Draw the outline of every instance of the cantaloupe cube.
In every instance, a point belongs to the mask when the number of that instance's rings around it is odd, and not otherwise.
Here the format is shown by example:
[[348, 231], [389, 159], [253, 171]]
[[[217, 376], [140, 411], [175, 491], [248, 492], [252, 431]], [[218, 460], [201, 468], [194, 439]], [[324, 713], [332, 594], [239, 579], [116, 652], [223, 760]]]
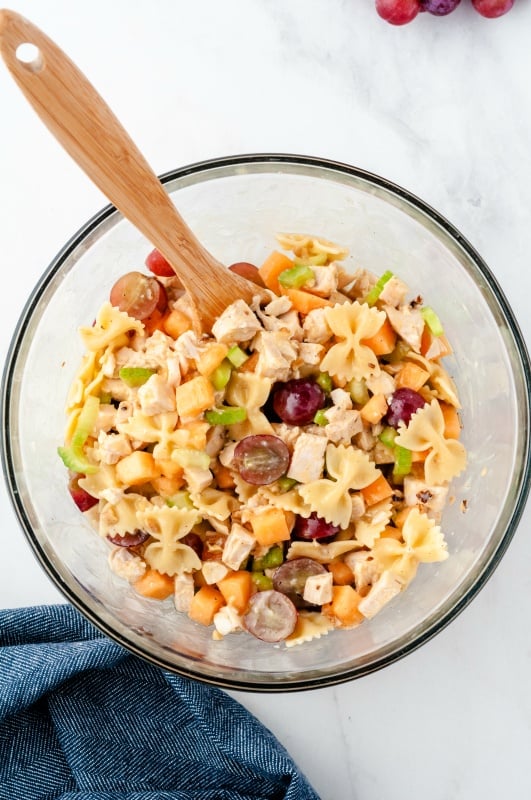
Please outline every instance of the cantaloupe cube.
[[151, 484], [156, 492], [162, 497], [170, 497], [180, 490], [184, 485], [185, 482], [183, 477], [179, 478], [169, 478], [165, 476], [161, 476], [152, 480]]
[[332, 602], [322, 607], [322, 612], [331, 617], [342, 627], [349, 627], [354, 626], [362, 622], [364, 618], [357, 608], [362, 599], [360, 594], [354, 590], [352, 586], [348, 585], [332, 586], [333, 597]]
[[156, 459], [156, 464], [162, 476], [172, 479], [183, 479], [183, 468], [170, 458], [171, 459]]
[[197, 416], [215, 404], [215, 395], [213, 386], [207, 378], [203, 376], [198, 376], [179, 385], [176, 390], [176, 396], [177, 410], [180, 417], [188, 418]]
[[369, 400], [360, 410], [360, 414], [363, 420], [371, 424], [376, 424], [384, 417], [388, 410], [388, 407], [385, 395], [381, 394], [374, 394]]
[[148, 483], [160, 476], [161, 472], [154, 459], [151, 453], [143, 451], [135, 451], [117, 462], [116, 467], [116, 476], [121, 484], [132, 486]]
[[193, 597], [188, 615], [193, 620], [203, 625], [208, 626], [212, 624], [214, 616], [225, 604], [225, 600], [221, 592], [215, 587], [211, 585], [205, 585], [200, 588]]
[[152, 599], [163, 600], [170, 596], [174, 591], [174, 578], [162, 573], [155, 569], [149, 568], [140, 579], [133, 584], [135, 590], [143, 596]]
[[369, 347], [373, 351], [375, 355], [385, 355], [391, 353], [394, 349], [396, 342], [397, 335], [387, 317], [383, 324], [377, 332], [370, 338], [361, 340], [361, 344]]
[[328, 566], [328, 570], [332, 573], [334, 585], [351, 585], [354, 581], [354, 574], [348, 565], [342, 561], [332, 561]]
[[367, 506], [375, 505], [377, 503], [389, 497], [393, 494], [393, 489], [382, 473], [373, 483], [372, 483], [360, 490]]
[[255, 537], [259, 544], [264, 547], [268, 547], [280, 542], [285, 541], [290, 539], [290, 528], [288, 519], [285, 512], [282, 509], [272, 508], [261, 514], [255, 514], [250, 520], [251, 526]]
[[217, 585], [227, 604], [232, 606], [242, 615], [247, 608], [253, 587], [252, 577], [250, 572], [246, 570], [238, 570], [231, 573], [217, 583]]
[[426, 383], [430, 376], [429, 372], [418, 365], [411, 362], [406, 362], [399, 372], [396, 377], [396, 388], [409, 388], [418, 392], [421, 387]]
[[188, 330], [192, 329], [192, 320], [182, 312], [177, 309], [174, 309], [168, 313], [161, 323], [162, 330], [168, 335], [175, 339], [176, 339], [183, 333]]
[[451, 439], [459, 439], [461, 432], [461, 425], [457, 409], [455, 407], [448, 403], [440, 401], [440, 406], [443, 416], [445, 425], [444, 436]]
[[273, 251], [266, 259], [262, 265], [258, 270], [259, 274], [267, 288], [268, 288], [276, 294], [281, 294], [280, 287], [278, 280], [279, 275], [285, 270], [293, 267], [294, 262], [286, 255], [278, 251]]
[[197, 369], [200, 374], [209, 377], [214, 371], [223, 361], [228, 351], [228, 346], [222, 343], [214, 342], [206, 347], [201, 353], [196, 362]]

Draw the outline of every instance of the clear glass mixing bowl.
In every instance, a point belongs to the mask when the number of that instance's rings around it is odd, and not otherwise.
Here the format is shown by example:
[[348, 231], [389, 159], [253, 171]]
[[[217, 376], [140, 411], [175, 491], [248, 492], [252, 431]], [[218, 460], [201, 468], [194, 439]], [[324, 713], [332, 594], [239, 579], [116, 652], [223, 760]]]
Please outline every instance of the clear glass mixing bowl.
[[350, 680], [387, 665], [427, 641], [461, 611], [494, 571], [515, 530], [528, 493], [530, 368], [525, 346], [507, 301], [485, 263], [456, 229], [423, 202], [384, 179], [345, 165], [305, 157], [276, 155], [251, 155], [209, 161], [176, 170], [161, 178], [178, 208], [201, 241], [222, 262], [248, 261], [259, 264], [274, 246], [277, 231], [311, 232], [350, 247], [352, 269], [362, 266], [379, 274], [390, 268], [439, 312], [455, 352], [447, 364], [458, 385], [462, 403], [463, 440], [469, 454], [469, 469], [453, 483], [454, 503], [446, 508], [442, 523], [452, 556], [442, 564], [422, 565], [412, 585], [373, 619], [350, 631], [337, 631], [293, 649], [265, 644], [244, 633], [213, 642], [211, 631], [174, 612], [171, 599], [162, 603], [141, 598], [106, 568], [107, 547], [74, 506], [67, 490], [67, 476], [55, 450], [62, 441], [66, 393], [82, 354], [77, 326], [90, 324], [113, 283], [124, 271], [141, 268], [151, 245], [112, 207], [105, 208], [70, 240], [49, 267], [28, 302], [15, 333], [5, 369], [3, 388], [3, 461], [10, 494], [23, 529], [38, 559], [61, 591], [97, 627], [136, 654], [170, 670], [225, 687], [266, 691], [291, 691]]

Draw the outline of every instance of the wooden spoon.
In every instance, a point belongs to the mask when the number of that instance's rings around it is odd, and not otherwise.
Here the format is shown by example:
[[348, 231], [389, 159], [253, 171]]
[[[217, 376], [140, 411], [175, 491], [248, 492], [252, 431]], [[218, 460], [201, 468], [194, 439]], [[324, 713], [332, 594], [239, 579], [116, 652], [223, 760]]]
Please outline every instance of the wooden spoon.
[[[214, 321], [230, 303], [240, 297], [248, 302], [263, 290], [224, 267], [202, 246], [180, 215], [157, 177], [116, 117], [83, 74], [52, 40], [30, 22], [15, 12], [0, 9], [0, 51], [9, 70], [20, 88], [39, 116], [63, 147], [119, 211], [158, 249], [171, 265], [191, 300], [194, 327], [197, 332], [210, 331]], [[20, 45], [33, 45], [36, 56], [30, 62], [21, 60]]]

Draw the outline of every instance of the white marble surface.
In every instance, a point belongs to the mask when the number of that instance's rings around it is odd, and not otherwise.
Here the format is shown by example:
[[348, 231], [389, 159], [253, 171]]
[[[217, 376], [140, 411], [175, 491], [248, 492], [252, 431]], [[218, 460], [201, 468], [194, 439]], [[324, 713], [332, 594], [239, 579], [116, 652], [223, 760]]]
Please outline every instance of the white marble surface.
[[[516, 312], [528, 343], [531, 338], [527, 291], [531, 290], [529, 263], [531, 248], [531, 94], [529, 90], [531, 2], [520, 0], [505, 18], [487, 21], [474, 12], [468, 0], [446, 19], [423, 15], [406, 28], [392, 28], [377, 17], [371, 0], [197, 0], [119, 0], [74, 4], [59, 0], [22, 0], [15, 5], [66, 49], [110, 102], [159, 172], [206, 157], [256, 151], [298, 152], [346, 161], [384, 175], [424, 198], [456, 224], [486, 258]], [[347, 685], [288, 696], [235, 693], [284, 743], [324, 800], [425, 800], [480, 800], [502, 796], [518, 800], [531, 797], [531, 633], [531, 514], [528, 508], [508, 553], [492, 579], [465, 612], [429, 644], [392, 667]], [[12, 330], [28, 293], [61, 244], [106, 201], [49, 136], [0, 64], [0, 233], [2, 245], [0, 356], [3, 362]], [[35, 562], [19, 529], [2, 483], [0, 487], [0, 521], [4, 547], [0, 567], [0, 607], [56, 602], [62, 599]]]

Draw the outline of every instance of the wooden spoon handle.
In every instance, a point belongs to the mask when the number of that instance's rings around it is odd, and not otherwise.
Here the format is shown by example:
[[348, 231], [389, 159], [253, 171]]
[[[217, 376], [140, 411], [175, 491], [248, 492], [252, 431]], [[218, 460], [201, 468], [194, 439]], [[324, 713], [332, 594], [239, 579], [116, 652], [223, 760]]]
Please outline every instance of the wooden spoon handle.
[[[122, 214], [140, 230], [171, 264], [191, 299], [195, 315], [195, 327], [209, 330], [215, 318], [239, 296], [248, 301], [258, 291], [247, 281], [226, 270], [200, 243], [181, 217], [155, 174], [116, 117], [80, 70], [52, 40], [25, 18], [10, 10], [0, 10], [0, 50], [8, 68], [19, 87], [42, 120], [63, 147]], [[24, 43], [37, 47], [36, 57], [30, 62], [21, 61], [16, 51]]]

